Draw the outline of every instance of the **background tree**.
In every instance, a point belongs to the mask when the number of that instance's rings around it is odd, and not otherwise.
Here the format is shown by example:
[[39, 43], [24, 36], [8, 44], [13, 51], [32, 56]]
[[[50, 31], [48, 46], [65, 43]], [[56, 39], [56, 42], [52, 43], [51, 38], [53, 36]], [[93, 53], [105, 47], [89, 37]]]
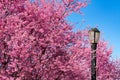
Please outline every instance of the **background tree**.
[[[91, 52], [90, 47], [88, 39], [88, 31], [86, 30], [75, 32], [71, 31], [73, 26], [69, 23], [64, 19], [73, 12], [81, 13], [80, 12], [80, 8], [85, 7], [87, 3], [87, 2], [80, 0], [35, 0], [32, 2], [28, 0], [1, 0], [0, 3], [0, 79], [3, 80], [90, 80], [90, 64], [91, 56], [90, 58]], [[110, 80], [115, 79], [115, 74], [113, 73], [117, 72], [118, 74], [118, 70], [114, 65], [109, 59], [112, 52], [111, 49], [107, 49], [107, 44], [103, 41], [101, 41], [98, 46], [97, 55], [98, 59], [97, 66], [97, 75], [99, 80], [102, 80], [106, 79]]]

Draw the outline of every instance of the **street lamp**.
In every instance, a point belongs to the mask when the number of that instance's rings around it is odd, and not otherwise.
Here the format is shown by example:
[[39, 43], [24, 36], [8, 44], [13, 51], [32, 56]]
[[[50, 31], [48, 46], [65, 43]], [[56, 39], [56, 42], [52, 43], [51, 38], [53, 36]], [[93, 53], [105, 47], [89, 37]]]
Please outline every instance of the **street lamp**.
[[92, 50], [91, 59], [92, 57], [91, 62], [91, 80], [96, 80], [96, 54], [97, 44], [99, 40], [100, 35], [100, 31], [96, 28], [91, 28], [93, 29], [89, 30], [89, 38], [91, 45]]

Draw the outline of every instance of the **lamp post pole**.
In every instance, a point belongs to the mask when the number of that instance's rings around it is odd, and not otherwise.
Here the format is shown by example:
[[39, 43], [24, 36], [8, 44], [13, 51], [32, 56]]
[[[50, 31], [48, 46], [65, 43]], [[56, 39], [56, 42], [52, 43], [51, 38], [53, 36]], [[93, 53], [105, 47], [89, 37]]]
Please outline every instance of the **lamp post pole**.
[[96, 80], [96, 61], [97, 63], [96, 58], [96, 54], [97, 44], [99, 40], [100, 35], [100, 31], [96, 28], [91, 28], [93, 29], [89, 30], [89, 37], [91, 45], [92, 52], [91, 57], [91, 80]]
[[91, 80], [96, 80], [96, 55], [97, 43], [92, 43], [91, 46], [92, 51], [91, 58]]

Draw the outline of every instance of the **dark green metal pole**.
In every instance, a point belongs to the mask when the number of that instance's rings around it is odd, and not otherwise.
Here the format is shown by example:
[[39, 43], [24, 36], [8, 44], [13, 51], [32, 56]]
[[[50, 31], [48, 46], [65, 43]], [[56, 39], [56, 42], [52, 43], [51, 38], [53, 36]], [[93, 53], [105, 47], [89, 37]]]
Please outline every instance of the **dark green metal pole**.
[[91, 55], [91, 80], [96, 80], [96, 53], [97, 43], [92, 43], [91, 46], [93, 53]]

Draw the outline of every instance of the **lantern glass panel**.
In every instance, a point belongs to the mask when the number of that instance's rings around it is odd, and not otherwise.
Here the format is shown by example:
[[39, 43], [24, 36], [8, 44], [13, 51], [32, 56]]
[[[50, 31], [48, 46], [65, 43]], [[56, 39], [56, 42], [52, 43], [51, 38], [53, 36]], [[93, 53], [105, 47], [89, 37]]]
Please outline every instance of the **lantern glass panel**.
[[89, 31], [89, 37], [90, 43], [94, 43], [94, 31], [90, 30], [92, 31]]
[[95, 32], [95, 43], [98, 43], [100, 36], [100, 32]]

